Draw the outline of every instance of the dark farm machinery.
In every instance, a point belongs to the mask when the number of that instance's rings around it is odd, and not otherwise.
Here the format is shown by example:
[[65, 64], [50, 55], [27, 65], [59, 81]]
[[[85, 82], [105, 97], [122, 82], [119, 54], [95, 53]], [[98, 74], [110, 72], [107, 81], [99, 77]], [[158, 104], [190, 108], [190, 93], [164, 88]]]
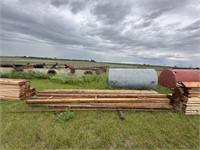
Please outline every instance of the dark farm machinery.
[[98, 74], [107, 73], [108, 67], [109, 66], [105, 66], [89, 67], [75, 67], [71, 64], [57, 64], [59, 63], [52, 64], [48, 64], [44, 63], [32, 64], [28, 63], [26, 64], [0, 64], [0, 72], [10, 72], [16, 70], [14, 71], [19, 71], [28, 72], [33, 71], [45, 73], [54, 75], [57, 74], [61, 74], [65, 73], [72, 74]]

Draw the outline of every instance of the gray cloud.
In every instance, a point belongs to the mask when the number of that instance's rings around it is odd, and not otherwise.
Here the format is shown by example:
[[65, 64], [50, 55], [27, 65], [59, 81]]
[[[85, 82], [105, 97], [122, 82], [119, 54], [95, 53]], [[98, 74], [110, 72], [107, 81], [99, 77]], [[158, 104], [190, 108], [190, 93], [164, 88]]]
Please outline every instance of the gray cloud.
[[196, 29], [198, 34], [200, 31], [199, 32], [200, 28], [200, 17], [199, 19], [195, 21], [189, 25], [183, 28], [182, 30], [187, 32], [188, 31], [196, 31]]
[[86, 7], [86, 3], [82, 1], [83, 2], [79, 1], [73, 1], [69, 4], [71, 5], [71, 11], [76, 14], [77, 13], [84, 9]]
[[59, 7], [64, 5], [64, 6], [68, 4], [70, 2], [67, 0], [50, 0], [50, 3], [56, 7]]
[[29, 0], [11, 0], [9, 1], [3, 0], [0, 2], [1, 12], [1, 55], [21, 55], [40, 56], [85, 59], [95, 59], [99, 61], [103, 61], [133, 63], [144, 63], [162, 65], [191, 66], [199, 66], [200, 50], [200, 46], [199, 42], [200, 38], [200, 16], [199, 18], [200, 11], [197, 6], [198, 0], [192, 0], [175, 1], [171, 0], [137, 0], [133, 1], [129, 0], [119, 2], [114, 0], [108, 1], [98, 0], [100, 1], [82, 0], [37, 0], [33, 1]]
[[127, 2], [124, 2], [124, 1], [116, 3], [117, 2], [112, 0], [110, 1], [100, 1], [92, 11], [97, 17], [97, 18], [106, 23], [111, 24], [117, 23], [123, 20], [126, 15], [128, 15], [131, 11], [131, 5], [127, 5]]

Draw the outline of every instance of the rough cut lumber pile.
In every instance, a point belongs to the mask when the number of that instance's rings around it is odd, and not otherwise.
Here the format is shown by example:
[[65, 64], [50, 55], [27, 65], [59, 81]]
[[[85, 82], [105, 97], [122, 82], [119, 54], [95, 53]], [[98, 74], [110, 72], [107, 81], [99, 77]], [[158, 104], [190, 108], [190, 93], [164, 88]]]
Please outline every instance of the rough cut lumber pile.
[[175, 109], [179, 111], [183, 112], [187, 115], [200, 115], [200, 82], [182, 82], [178, 84], [177, 85], [174, 89], [172, 96], [172, 102], [174, 106]]
[[19, 79], [14, 79], [0, 78], [0, 99], [3, 100], [12, 100], [25, 99], [31, 96], [35, 95], [35, 88], [30, 88], [30, 82], [29, 80]]
[[167, 96], [166, 94], [160, 94], [154, 91], [131, 90], [46, 90], [37, 93], [37, 96], [33, 97], [25, 102], [31, 106], [52, 106], [58, 108], [85, 108], [92, 109], [90, 108], [102, 109], [106, 109], [104, 108], [111, 109], [170, 109], [174, 106], [170, 105], [170, 101]]

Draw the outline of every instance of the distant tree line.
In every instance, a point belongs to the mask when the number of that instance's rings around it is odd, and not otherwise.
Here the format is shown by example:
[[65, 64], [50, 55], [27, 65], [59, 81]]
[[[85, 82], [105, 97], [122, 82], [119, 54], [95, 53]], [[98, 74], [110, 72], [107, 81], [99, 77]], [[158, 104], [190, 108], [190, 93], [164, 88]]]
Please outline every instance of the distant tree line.
[[[187, 67], [169, 66], [156, 65], [144, 64], [133, 64], [123, 63], [119, 63], [103, 62], [105, 63], [112, 64], [121, 65], [136, 66], [139, 68], [152, 67], [161, 67], [165, 69], [169, 68], [176, 69], [200, 69], [199, 67], [195, 67], [191, 66]], [[92, 62], [97, 62], [94, 60], [90, 60], [74, 59], [69, 59], [59, 58], [53, 57], [55, 58], [46, 57], [42, 57], [26, 56], [0, 56], [1, 57], [11, 57], [18, 58], [33, 59], [41, 59], [52, 60], [56, 60], [71, 61], [77, 61]]]
[[56, 60], [71, 61], [80, 61], [93, 62], [97, 62], [94, 60], [90, 60], [76, 59], [69, 59], [59, 58], [53, 57], [55, 58], [45, 57], [41, 57], [27, 56], [1, 56], [4, 57], [13, 57], [18, 58], [33, 59], [41, 59], [52, 60]]

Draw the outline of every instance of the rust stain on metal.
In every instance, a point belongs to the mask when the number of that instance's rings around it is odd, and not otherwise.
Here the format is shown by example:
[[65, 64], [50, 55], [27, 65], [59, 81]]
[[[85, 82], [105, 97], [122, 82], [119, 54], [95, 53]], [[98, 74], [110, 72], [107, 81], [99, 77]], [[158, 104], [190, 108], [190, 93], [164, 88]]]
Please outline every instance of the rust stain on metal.
[[161, 85], [170, 89], [175, 87], [176, 85], [176, 83], [183, 82], [200, 82], [200, 70], [194, 70], [196, 69], [191, 70], [181, 69], [168, 69], [161, 72], [160, 77], [159, 81]]

